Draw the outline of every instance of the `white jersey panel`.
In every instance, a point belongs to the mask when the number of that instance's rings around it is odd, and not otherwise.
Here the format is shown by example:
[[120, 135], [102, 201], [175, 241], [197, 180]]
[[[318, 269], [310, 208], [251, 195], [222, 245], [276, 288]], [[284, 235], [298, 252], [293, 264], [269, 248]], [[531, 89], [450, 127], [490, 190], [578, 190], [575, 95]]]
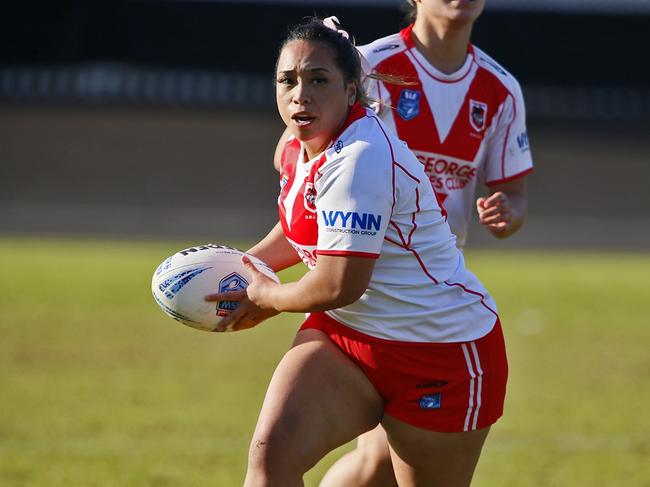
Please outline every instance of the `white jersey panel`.
[[384, 158], [388, 148], [385, 140], [363, 140], [364, 134], [358, 134], [358, 128], [363, 124], [359, 122], [352, 125], [348, 130], [345, 138], [340, 138], [333, 149], [328, 150], [327, 162], [322, 165], [315, 180], [318, 227], [318, 254], [336, 254], [340, 253], [379, 256], [392, 212], [392, 199], [385, 197], [392, 193], [392, 164]]

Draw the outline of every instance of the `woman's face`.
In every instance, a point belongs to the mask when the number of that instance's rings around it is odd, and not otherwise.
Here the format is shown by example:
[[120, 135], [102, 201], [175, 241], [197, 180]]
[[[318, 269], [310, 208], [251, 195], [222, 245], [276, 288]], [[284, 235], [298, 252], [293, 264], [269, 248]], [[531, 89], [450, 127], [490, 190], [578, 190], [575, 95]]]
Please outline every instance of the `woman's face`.
[[292, 134], [305, 145], [309, 159], [323, 151], [345, 121], [350, 107], [354, 104], [356, 97], [356, 84], [345, 82], [343, 74], [334, 62], [333, 50], [328, 46], [320, 42], [299, 40], [289, 42], [282, 50], [277, 63], [276, 84], [276, 98], [280, 115]]
[[418, 11], [418, 17], [423, 16], [429, 19], [443, 19], [447, 22], [451, 22], [462, 25], [469, 24], [471, 25], [481, 14], [485, 5], [485, 0], [416, 0]]

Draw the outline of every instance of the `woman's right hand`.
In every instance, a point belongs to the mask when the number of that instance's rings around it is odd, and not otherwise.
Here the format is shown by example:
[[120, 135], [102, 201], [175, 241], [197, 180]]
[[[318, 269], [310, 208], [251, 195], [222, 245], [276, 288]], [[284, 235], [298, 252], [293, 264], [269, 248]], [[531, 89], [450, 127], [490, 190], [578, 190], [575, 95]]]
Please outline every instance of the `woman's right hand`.
[[263, 321], [280, 313], [269, 305], [264, 305], [263, 297], [265, 294], [265, 290], [272, 286], [278, 286], [278, 284], [257, 269], [251, 260], [245, 255], [241, 261], [251, 274], [251, 281], [248, 287], [243, 290], [217, 293], [208, 295], [204, 299], [209, 302], [230, 301], [238, 303], [237, 307], [228, 316], [224, 317], [214, 331], [216, 332], [235, 331], [254, 327]]

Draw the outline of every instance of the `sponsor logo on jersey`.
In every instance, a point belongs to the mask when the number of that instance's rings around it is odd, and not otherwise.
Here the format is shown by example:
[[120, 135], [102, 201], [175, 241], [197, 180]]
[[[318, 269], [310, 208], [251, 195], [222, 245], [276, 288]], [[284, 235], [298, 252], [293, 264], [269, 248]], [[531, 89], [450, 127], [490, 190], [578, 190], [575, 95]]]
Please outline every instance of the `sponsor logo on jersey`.
[[344, 145], [342, 141], [340, 140], [338, 140], [335, 145], [334, 149], [337, 154], [341, 152], [343, 148]]
[[403, 89], [400, 94], [397, 106], [397, 111], [401, 118], [408, 121], [416, 117], [419, 113], [419, 108], [421, 97], [421, 92], [417, 90]]
[[332, 232], [357, 234], [366, 235], [375, 235], [381, 226], [381, 215], [377, 215], [369, 213], [345, 212], [338, 210], [333, 210], [327, 211], [323, 210], [321, 212], [326, 230]]
[[440, 202], [444, 201], [445, 194], [452, 191], [464, 189], [469, 183], [477, 178], [477, 169], [472, 162], [458, 159], [452, 159], [447, 156], [421, 151], [413, 151], [419, 161], [423, 164], [425, 173], [427, 174], [433, 188], [442, 198]]
[[481, 102], [470, 99], [469, 116], [469, 120], [471, 125], [475, 131], [480, 132], [484, 130], [485, 128], [487, 112], [488, 107], [486, 103]]
[[280, 189], [282, 190], [286, 185], [288, 181], [288, 176], [283, 175], [280, 180]]
[[372, 53], [377, 53], [382, 52], [387, 50], [391, 50], [399, 48], [401, 46], [398, 44], [389, 44], [384, 46], [383, 46], [373, 49]]
[[423, 395], [418, 401], [420, 409], [437, 409], [441, 407], [441, 393], [434, 393], [436, 394]]
[[[222, 279], [219, 283], [219, 293], [237, 291], [245, 289], [248, 285], [248, 283], [242, 276], [235, 272], [230, 274]], [[217, 303], [216, 312], [217, 316], [225, 316], [229, 314], [238, 306], [238, 302], [234, 301], [221, 301]]]
[[518, 146], [521, 152], [525, 152], [529, 150], [529, 142], [527, 134], [527, 132], [521, 132], [516, 138]]
[[316, 208], [315, 203], [317, 193], [313, 182], [306, 182], [304, 190], [304, 204], [305, 208], [311, 212], [316, 212]]

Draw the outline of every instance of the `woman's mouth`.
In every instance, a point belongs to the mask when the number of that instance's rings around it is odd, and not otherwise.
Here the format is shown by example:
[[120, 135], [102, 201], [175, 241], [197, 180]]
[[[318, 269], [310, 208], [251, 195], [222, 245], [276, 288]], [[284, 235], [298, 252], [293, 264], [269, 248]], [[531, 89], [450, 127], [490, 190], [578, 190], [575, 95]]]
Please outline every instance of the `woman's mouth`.
[[312, 115], [303, 113], [299, 113], [301, 114], [296, 114], [292, 116], [292, 121], [293, 119], [296, 124], [296, 125], [300, 127], [304, 127], [308, 126], [317, 118]]

